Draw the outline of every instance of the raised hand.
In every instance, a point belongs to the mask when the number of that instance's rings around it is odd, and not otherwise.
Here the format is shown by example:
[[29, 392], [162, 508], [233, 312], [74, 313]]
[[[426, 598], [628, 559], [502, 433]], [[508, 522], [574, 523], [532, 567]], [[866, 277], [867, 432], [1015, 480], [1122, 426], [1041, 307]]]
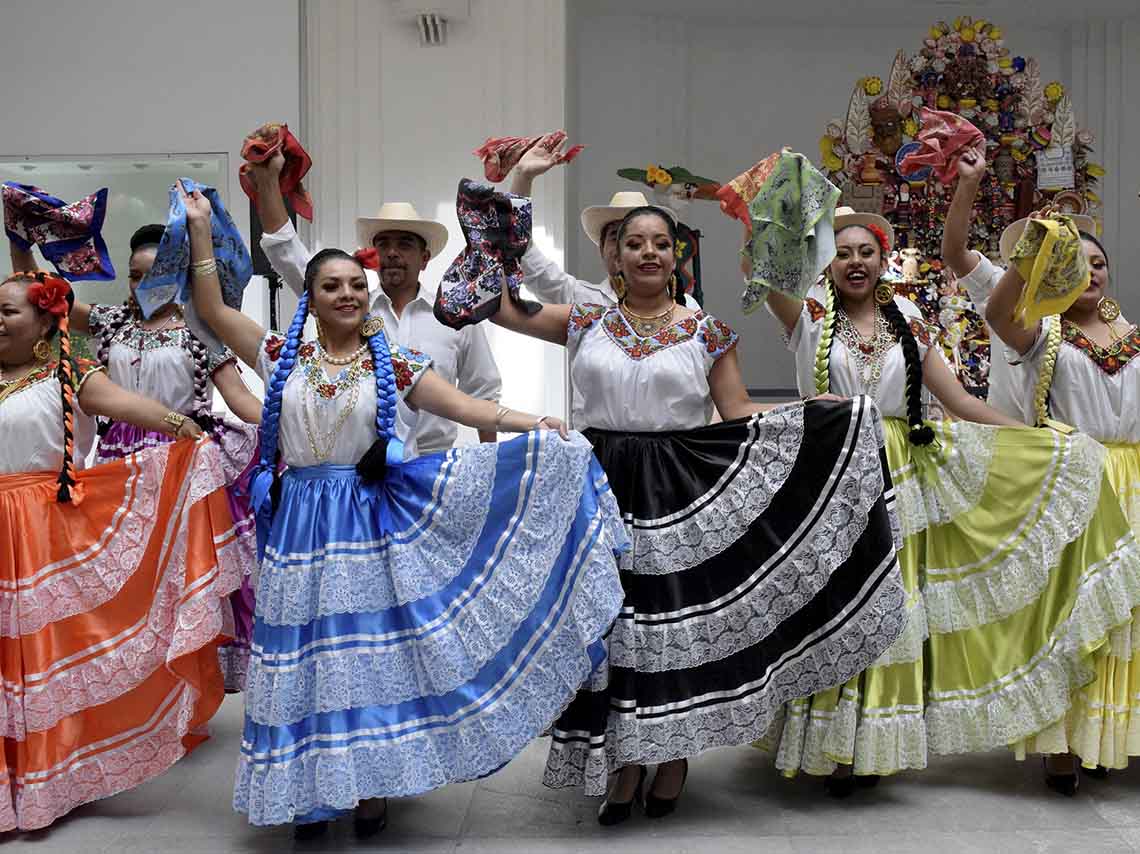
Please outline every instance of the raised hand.
[[958, 172], [961, 180], [974, 184], [979, 183], [986, 172], [987, 163], [984, 148], [979, 145], [966, 150], [961, 155], [958, 162]]
[[191, 224], [204, 222], [209, 223], [212, 210], [209, 200], [197, 190], [188, 194], [180, 179], [177, 184], [179, 192], [187, 214], [187, 221]]

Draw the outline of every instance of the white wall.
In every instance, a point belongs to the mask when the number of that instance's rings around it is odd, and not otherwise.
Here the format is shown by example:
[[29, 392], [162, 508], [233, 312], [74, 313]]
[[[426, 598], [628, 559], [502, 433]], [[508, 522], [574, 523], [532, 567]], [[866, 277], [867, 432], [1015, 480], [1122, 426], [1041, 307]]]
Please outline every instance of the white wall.
[[[803, 20], [805, 12], [785, 7], [783, 23], [759, 18], [754, 4], [735, 4], [752, 10], [747, 16], [729, 14], [732, 4], [725, 0], [665, 9], [656, 3], [613, 4], [602, 0], [579, 0], [571, 8], [574, 137], [591, 146], [568, 172], [567, 202], [571, 211], [607, 200], [613, 190], [635, 186], [615, 176], [617, 168], [677, 163], [708, 177], [726, 181], [784, 144], [817, 158], [819, 139], [828, 120], [843, 117], [856, 78], [874, 74], [886, 79], [897, 49], [916, 52], [927, 29], [935, 20], [971, 11], [965, 8], [854, 17], [823, 2], [812, 5], [813, 20]], [[1103, 196], [1112, 222], [1106, 232], [1120, 282], [1140, 264], [1140, 241], [1124, 241], [1116, 226], [1136, 222], [1140, 176], [1135, 156], [1123, 164], [1114, 152], [1140, 137], [1140, 120], [1135, 109], [1123, 108], [1140, 94], [1140, 28], [1081, 24], [1080, 31], [1094, 28], [1088, 39], [1069, 21], [1053, 20], [1047, 25], [1024, 14], [986, 15], [1004, 28], [1012, 52], [1039, 58], [1044, 79], [1070, 81], [1074, 65], [1084, 70], [1073, 95], [1080, 125], [1089, 124], [1098, 134], [1097, 155], [1110, 169]], [[743, 231], [711, 202], [697, 202], [686, 219], [701, 229], [706, 307], [742, 332], [740, 351], [746, 386], [766, 388], [794, 386], [792, 362], [783, 347], [774, 322], [765, 312], [745, 318], [738, 307], [741, 282], [737, 257]], [[567, 236], [571, 269], [589, 279], [602, 272], [596, 250], [577, 229]], [[1125, 296], [1125, 309], [1140, 319], [1140, 296]], [[1089, 46], [1083, 55], [1075, 53], [1074, 44]], [[1105, 86], [1114, 87], [1105, 107]]]
[[[5, 2], [0, 10], [0, 89], [0, 153], [6, 155], [160, 154], [170, 152], [219, 152], [229, 154], [229, 178], [224, 193], [237, 224], [248, 234], [248, 205], [236, 180], [243, 135], [264, 121], [299, 122], [299, 0], [196, 0], [192, 3], [148, 3], [141, 0], [37, 0], [33, 3]], [[265, 308], [263, 288], [257, 282], [247, 294], [246, 311], [261, 318]], [[125, 270], [126, 246], [110, 246], [118, 269]]]
[[[489, 136], [530, 134], [563, 127], [565, 120], [565, 0], [472, 0], [469, 20], [450, 22], [444, 47], [420, 47], [413, 23], [396, 18], [392, 3], [379, 0], [305, 0], [307, 144], [316, 162], [311, 183], [317, 214], [312, 236], [314, 245], [356, 248], [354, 218], [375, 212], [383, 201], [410, 201], [423, 216], [432, 216], [449, 226], [448, 248], [431, 262], [423, 280], [432, 289], [464, 243], [453, 209], [458, 181], [465, 176], [482, 178], [482, 163], [470, 153]], [[564, 357], [560, 349], [485, 325], [504, 380], [503, 403], [533, 412], [563, 414], [565, 401]], [[534, 203], [538, 242], [561, 261], [564, 241], [563, 173], [548, 179]]]

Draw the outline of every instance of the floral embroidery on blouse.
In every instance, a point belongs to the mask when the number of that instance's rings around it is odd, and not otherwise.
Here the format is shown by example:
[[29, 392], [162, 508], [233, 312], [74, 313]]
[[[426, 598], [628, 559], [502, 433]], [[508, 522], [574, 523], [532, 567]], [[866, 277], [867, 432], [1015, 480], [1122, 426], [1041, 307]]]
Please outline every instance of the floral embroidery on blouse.
[[[393, 345], [391, 348], [392, 364], [398, 391], [403, 392], [414, 384], [425, 369], [430, 367], [431, 359], [425, 354], [418, 351]], [[371, 360], [367, 361], [371, 367]]]
[[608, 307], [592, 304], [579, 304], [575, 303], [571, 307], [568, 324], [568, 336], [573, 338], [591, 327], [605, 315]]
[[[640, 336], [631, 327], [619, 308], [613, 307], [604, 310], [602, 314], [602, 325], [608, 337], [632, 359], [639, 361], [671, 347], [691, 340], [697, 337], [707, 353], [716, 359], [737, 343], [737, 335], [725, 324], [707, 315], [702, 311], [675, 321], [649, 336]], [[597, 319], [593, 307], [589, 307], [593, 318], [590, 323]]]
[[818, 322], [824, 318], [826, 314], [826, 310], [825, 306], [813, 298], [808, 297], [805, 301], [805, 305], [808, 311], [811, 322], [814, 323]]
[[[184, 349], [189, 353], [189, 342], [194, 334], [186, 327], [150, 330], [144, 329], [136, 319], [130, 319], [118, 329], [110, 340], [105, 342], [108, 346], [117, 343], [139, 353], [165, 348]], [[103, 340], [110, 328], [118, 325], [126, 309], [122, 306], [94, 305], [91, 310], [89, 326], [93, 334]], [[226, 363], [237, 358], [227, 347], [220, 353], [209, 351], [207, 358], [207, 370], [212, 373]]]
[[1062, 336], [1063, 340], [1081, 351], [1093, 361], [1102, 372], [1109, 375], [1117, 373], [1131, 361], [1140, 351], [1140, 329], [1134, 326], [1117, 344], [1109, 348], [1101, 347], [1086, 336], [1079, 326], [1067, 320], [1062, 319]]
[[278, 361], [285, 343], [284, 337], [273, 335], [268, 335], [264, 347], [268, 360], [272, 362]]
[[918, 343], [927, 348], [931, 347], [938, 334], [937, 328], [932, 336], [932, 328], [920, 319], [914, 318], [909, 318], [909, 326], [912, 334]]
[[738, 339], [737, 333], [726, 324], [716, 318], [705, 317], [701, 325], [700, 337], [705, 346], [705, 352], [715, 360], [719, 358], [736, 346]]
[[[8, 385], [18, 385], [11, 394], [16, 395], [43, 382], [58, 377], [59, 361], [51, 361], [30, 372], [25, 378], [16, 380]], [[72, 376], [72, 385], [76, 392], [80, 390], [87, 379], [94, 373], [103, 372], [103, 367], [95, 362], [75, 356], [72, 360], [73, 367]]]

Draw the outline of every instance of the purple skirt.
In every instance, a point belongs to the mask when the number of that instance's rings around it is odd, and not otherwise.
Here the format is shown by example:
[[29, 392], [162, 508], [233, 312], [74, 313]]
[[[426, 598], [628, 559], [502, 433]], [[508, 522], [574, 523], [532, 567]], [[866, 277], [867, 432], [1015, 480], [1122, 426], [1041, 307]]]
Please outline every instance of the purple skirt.
[[[233, 640], [219, 647], [219, 660], [227, 693], [242, 691], [245, 686], [255, 605], [251, 566], [245, 567], [241, 587], [230, 596], [233, 619]], [[164, 433], [146, 430], [124, 422], [114, 422], [101, 438], [96, 453], [96, 464], [117, 460], [144, 449], [172, 442], [173, 438]], [[236, 523], [246, 518], [253, 525], [252, 513], [249, 503], [249, 481], [260, 454], [254, 453], [251, 462], [235, 482], [226, 488], [229, 507]]]

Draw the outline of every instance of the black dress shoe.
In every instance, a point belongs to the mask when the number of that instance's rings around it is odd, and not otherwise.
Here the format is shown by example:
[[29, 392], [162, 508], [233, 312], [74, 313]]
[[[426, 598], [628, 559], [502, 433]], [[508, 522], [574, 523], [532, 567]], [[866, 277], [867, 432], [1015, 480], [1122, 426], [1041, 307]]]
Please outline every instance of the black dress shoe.
[[1101, 780], [1107, 779], [1109, 775], [1109, 769], [1102, 765], [1098, 765], [1094, 768], [1084, 768], [1083, 766], [1081, 770], [1084, 775], [1094, 779]]
[[1049, 772], [1046, 758], [1043, 756], [1043, 764], [1045, 771], [1045, 782], [1047, 787], [1051, 790], [1067, 797], [1074, 797], [1079, 787], [1079, 778], [1075, 770], [1071, 773], [1061, 774], [1057, 774]]
[[647, 772], [645, 766], [640, 766], [639, 777], [632, 800], [623, 802], [616, 802], [606, 799], [599, 808], [598, 819], [599, 824], [603, 826], [613, 826], [625, 822], [631, 815], [634, 803], [643, 800], [643, 790]]
[[686, 758], [684, 765], [681, 788], [676, 797], [670, 799], [662, 798], [650, 791], [646, 798], [645, 812], [647, 817], [655, 819], [664, 817], [674, 812], [685, 783], [689, 766]]
[[311, 841], [322, 837], [328, 830], [328, 821], [317, 821], [309, 823], [295, 825], [294, 830], [294, 839], [297, 841]]
[[837, 799], [843, 799], [848, 797], [854, 793], [857, 784], [855, 775], [841, 776], [843, 777], [829, 776], [824, 779], [824, 787], [830, 797]]
[[880, 781], [880, 775], [857, 775], [854, 777], [857, 787], [867, 789], [876, 787]]
[[367, 839], [376, 836], [386, 828], [388, 816], [387, 807], [387, 799], [385, 799], [385, 806], [384, 813], [378, 817], [368, 818], [358, 816], [354, 816], [354, 821], [353, 825], [356, 838], [361, 839]]

